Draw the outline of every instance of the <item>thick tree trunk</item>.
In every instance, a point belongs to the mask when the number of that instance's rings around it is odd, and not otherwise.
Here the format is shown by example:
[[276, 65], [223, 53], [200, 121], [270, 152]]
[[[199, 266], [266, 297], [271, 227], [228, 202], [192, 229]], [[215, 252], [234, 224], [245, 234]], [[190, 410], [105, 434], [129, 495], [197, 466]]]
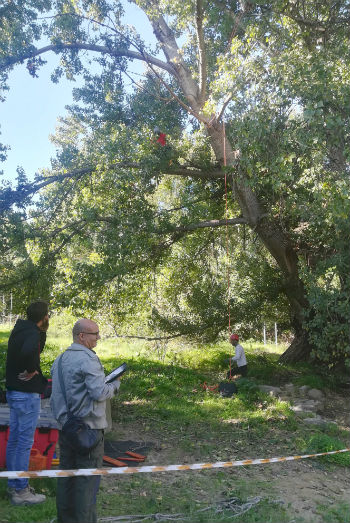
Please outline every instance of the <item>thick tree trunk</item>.
[[[294, 340], [285, 353], [281, 356], [280, 361], [287, 362], [294, 362], [308, 359], [312, 348], [309, 343], [307, 333], [304, 328], [303, 313], [308, 306], [304, 286], [298, 274], [298, 259], [292, 242], [277, 222], [262, 209], [255, 194], [247, 183], [243, 172], [238, 176], [234, 176], [232, 183], [235, 197], [240, 206], [243, 217], [255, 232], [276, 261], [282, 273], [283, 281], [283, 290], [290, 304], [291, 324], [294, 331]], [[221, 126], [212, 126], [208, 131], [214, 151], [219, 162], [223, 164], [223, 135]], [[236, 155], [227, 139], [225, 146], [227, 166], [237, 164]]]
[[283, 274], [283, 290], [289, 302], [291, 323], [294, 333], [294, 338], [292, 343], [281, 357], [280, 361], [286, 363], [290, 363], [309, 359], [312, 348], [308, 340], [308, 336], [304, 326], [304, 312], [308, 306], [305, 290], [303, 283], [300, 279], [298, 272], [298, 259], [294, 249], [290, 241], [284, 232], [280, 229], [279, 224], [274, 223], [270, 218], [263, 218], [258, 224], [255, 229], [261, 240], [277, 262]]
[[302, 329], [299, 333], [295, 332], [294, 338], [291, 344], [283, 354], [279, 357], [279, 362], [284, 363], [292, 363], [300, 361], [305, 361], [309, 359], [312, 348], [309, 343], [306, 331]]
[[[308, 357], [310, 353], [310, 347], [307, 341], [307, 336], [303, 326], [303, 317], [302, 312], [307, 306], [304, 288], [298, 274], [297, 256], [290, 240], [280, 226], [278, 222], [262, 210], [257, 198], [250, 186], [244, 172], [239, 171], [237, 153], [233, 148], [228, 140], [224, 138], [222, 126], [214, 114], [210, 117], [202, 112], [204, 101], [203, 97], [205, 92], [204, 85], [198, 86], [189, 69], [184, 61], [178, 48], [174, 34], [165, 21], [162, 15], [150, 18], [156, 38], [160, 42], [168, 64], [172, 66], [175, 75], [190, 108], [190, 112], [200, 121], [206, 125], [208, 135], [217, 160], [220, 164], [224, 165], [224, 155], [227, 166], [235, 166], [236, 175], [233, 176], [232, 186], [235, 198], [241, 208], [242, 216], [252, 229], [256, 231], [263, 243], [275, 259], [281, 269], [284, 279], [284, 291], [290, 303], [291, 320], [295, 333], [295, 340], [285, 354], [288, 361], [297, 361]], [[198, 48], [200, 58], [200, 78], [205, 78], [205, 43], [202, 34], [201, 4], [199, 1], [197, 8]]]

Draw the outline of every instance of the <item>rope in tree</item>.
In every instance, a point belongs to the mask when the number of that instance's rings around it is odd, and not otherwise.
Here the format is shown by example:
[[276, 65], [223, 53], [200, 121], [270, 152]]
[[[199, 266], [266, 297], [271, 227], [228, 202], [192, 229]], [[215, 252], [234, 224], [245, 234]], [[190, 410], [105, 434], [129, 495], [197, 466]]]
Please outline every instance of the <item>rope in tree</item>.
[[[226, 169], [227, 165], [226, 154], [226, 140], [225, 123], [223, 120], [223, 156], [225, 172], [225, 208], [226, 230], [226, 248], [227, 260], [229, 260], [229, 247], [228, 226], [228, 207], [227, 184], [227, 174]], [[228, 310], [228, 333], [230, 337], [231, 331], [231, 324], [230, 301], [230, 276], [229, 265], [227, 265], [228, 296], [227, 300]], [[232, 375], [232, 367], [231, 356], [229, 359], [229, 378], [231, 381]]]

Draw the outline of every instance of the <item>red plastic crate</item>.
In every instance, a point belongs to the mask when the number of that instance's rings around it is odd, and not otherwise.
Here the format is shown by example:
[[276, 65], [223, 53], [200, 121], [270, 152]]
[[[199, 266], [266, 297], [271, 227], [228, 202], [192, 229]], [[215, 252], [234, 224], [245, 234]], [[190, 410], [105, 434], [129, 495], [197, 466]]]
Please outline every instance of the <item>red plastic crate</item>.
[[42, 427], [36, 428], [34, 439], [33, 448], [39, 450], [41, 454], [47, 453], [46, 469], [51, 469], [51, 464], [54, 453], [55, 452], [56, 444], [58, 440], [59, 434], [57, 429]]
[[9, 427], [6, 425], [1, 425], [0, 428], [0, 468], [5, 468], [6, 460], [6, 449], [9, 433]]
[[[34, 442], [32, 448], [39, 450], [42, 455], [46, 451], [47, 453], [46, 469], [50, 469], [51, 467], [52, 459], [54, 454], [59, 435], [57, 429], [42, 427], [36, 428], [34, 438]], [[0, 468], [6, 468], [6, 448], [9, 435], [9, 428], [5, 426], [0, 426]]]
[[[50, 469], [58, 437], [58, 432], [56, 420], [53, 417], [50, 409], [48, 405], [48, 400], [42, 400], [42, 405], [34, 436], [34, 442], [32, 448], [37, 450], [42, 454], [46, 453], [47, 458], [46, 463], [46, 468]], [[1, 405], [0, 412], [0, 468], [6, 468], [6, 448], [9, 436], [9, 430], [10, 410], [8, 405]]]

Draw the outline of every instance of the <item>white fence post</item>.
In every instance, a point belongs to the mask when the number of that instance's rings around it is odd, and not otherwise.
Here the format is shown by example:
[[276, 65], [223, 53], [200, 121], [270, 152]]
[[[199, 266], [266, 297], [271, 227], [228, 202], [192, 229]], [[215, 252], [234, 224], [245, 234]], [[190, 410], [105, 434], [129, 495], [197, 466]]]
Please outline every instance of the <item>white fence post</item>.
[[13, 298], [12, 293], [11, 291], [10, 298], [10, 325], [12, 325], [12, 312]]
[[275, 343], [276, 347], [278, 343], [277, 330], [277, 323], [275, 322]]

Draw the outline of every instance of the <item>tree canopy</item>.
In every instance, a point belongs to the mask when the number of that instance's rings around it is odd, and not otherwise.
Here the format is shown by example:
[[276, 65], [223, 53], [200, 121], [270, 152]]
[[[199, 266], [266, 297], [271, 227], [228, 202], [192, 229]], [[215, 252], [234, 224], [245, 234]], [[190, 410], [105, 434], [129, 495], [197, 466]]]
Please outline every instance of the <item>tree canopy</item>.
[[[196, 0], [191, 2], [139, 0], [134, 2], [149, 19], [157, 43], [147, 42], [123, 18], [125, 3], [112, 0], [9, 0], [0, 10], [0, 77], [2, 93], [6, 96], [8, 72], [24, 61], [30, 75], [36, 76], [50, 53], [60, 55], [60, 64], [52, 73], [52, 81], [81, 76], [85, 85], [74, 89], [74, 103], [69, 110], [69, 116], [61, 120], [54, 141], [58, 152], [50, 167], [30, 182], [20, 170], [16, 187], [4, 186], [0, 198], [2, 249], [1, 253], [2, 289], [14, 289], [17, 305], [34, 295], [50, 296], [56, 307], [71, 307], [77, 312], [102, 310], [117, 331], [122, 324], [134, 325], [136, 319], [153, 332], [160, 330], [174, 336], [182, 334], [213, 339], [227, 328], [229, 311], [233, 322], [247, 336], [255, 333], [262, 317], [291, 325], [295, 340], [282, 357], [286, 362], [313, 357], [331, 366], [348, 361], [349, 257], [348, 249], [349, 177], [349, 122], [350, 96], [349, 39], [350, 3], [312, 0], [262, 3], [254, 1]], [[167, 136], [165, 147], [157, 141], [158, 129]], [[143, 74], [135, 71], [134, 62], [144, 64]]]

